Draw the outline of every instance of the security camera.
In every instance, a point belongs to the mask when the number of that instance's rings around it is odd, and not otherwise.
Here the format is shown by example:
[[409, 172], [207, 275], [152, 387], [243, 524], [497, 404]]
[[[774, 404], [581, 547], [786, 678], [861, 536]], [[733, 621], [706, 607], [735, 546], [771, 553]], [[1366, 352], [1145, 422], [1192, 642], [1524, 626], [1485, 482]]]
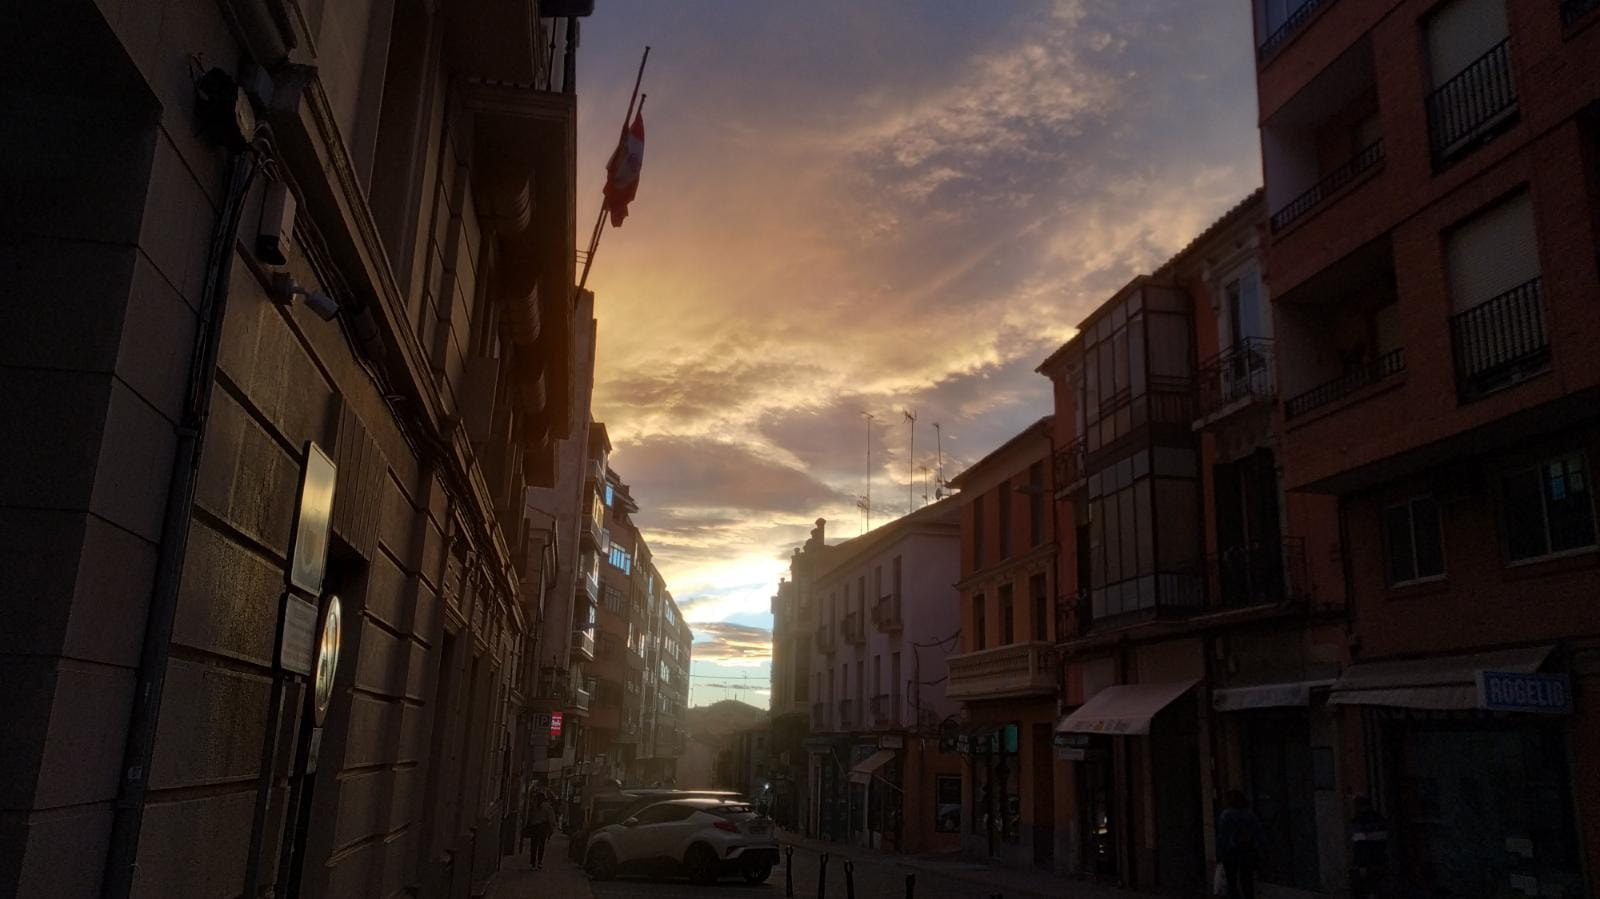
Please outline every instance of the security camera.
[[306, 307], [324, 321], [331, 321], [339, 314], [340, 308], [339, 303], [327, 294], [320, 291], [307, 291], [303, 293]]

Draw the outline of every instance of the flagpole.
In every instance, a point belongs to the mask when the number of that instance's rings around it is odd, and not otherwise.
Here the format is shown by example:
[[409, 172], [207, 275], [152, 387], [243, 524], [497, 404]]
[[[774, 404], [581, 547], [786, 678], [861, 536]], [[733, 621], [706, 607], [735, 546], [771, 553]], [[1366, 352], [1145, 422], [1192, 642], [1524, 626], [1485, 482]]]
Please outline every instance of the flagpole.
[[[645, 45], [629, 104], [623, 120], [618, 142], [625, 141], [628, 128], [633, 118], [636, 103], [642, 113], [643, 97], [640, 92], [642, 78], [651, 48], [650, 45]], [[603, 224], [607, 209], [602, 202], [592, 233], [578, 287], [579, 291], [584, 288], [601, 238], [604, 232]]]

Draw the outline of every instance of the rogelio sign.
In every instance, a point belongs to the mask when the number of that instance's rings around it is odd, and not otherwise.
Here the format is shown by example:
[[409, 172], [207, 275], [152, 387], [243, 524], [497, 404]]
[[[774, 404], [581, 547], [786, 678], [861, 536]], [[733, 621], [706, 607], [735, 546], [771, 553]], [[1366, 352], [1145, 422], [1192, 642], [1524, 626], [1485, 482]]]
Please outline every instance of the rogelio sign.
[[1493, 711], [1567, 715], [1573, 712], [1572, 694], [1569, 677], [1563, 674], [1529, 674], [1481, 671], [1477, 675], [1480, 708]]

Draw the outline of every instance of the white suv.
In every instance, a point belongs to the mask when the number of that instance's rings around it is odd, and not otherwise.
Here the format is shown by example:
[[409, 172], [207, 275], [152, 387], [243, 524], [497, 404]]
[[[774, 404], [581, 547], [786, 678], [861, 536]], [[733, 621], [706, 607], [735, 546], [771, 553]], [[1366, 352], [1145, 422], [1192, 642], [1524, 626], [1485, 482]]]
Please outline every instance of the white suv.
[[662, 874], [684, 872], [696, 883], [711, 883], [723, 874], [739, 872], [749, 884], [767, 880], [779, 854], [771, 820], [759, 814], [747, 802], [718, 798], [670, 799], [638, 809], [631, 818], [597, 829], [589, 838], [585, 856], [585, 869], [594, 880], [607, 880], [620, 873]]

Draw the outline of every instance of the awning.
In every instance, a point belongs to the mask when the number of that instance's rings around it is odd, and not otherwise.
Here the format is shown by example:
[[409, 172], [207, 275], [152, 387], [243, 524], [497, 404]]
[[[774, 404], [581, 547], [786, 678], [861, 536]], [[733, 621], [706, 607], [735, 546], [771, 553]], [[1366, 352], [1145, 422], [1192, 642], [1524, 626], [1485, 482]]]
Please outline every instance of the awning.
[[1323, 680], [1277, 683], [1246, 686], [1218, 689], [1213, 692], [1213, 708], [1218, 711], [1245, 711], [1255, 709], [1295, 707], [1309, 706], [1311, 694], [1314, 689], [1331, 687], [1335, 680]]
[[1541, 668], [1553, 649], [1552, 645], [1465, 655], [1444, 656], [1416, 660], [1364, 663], [1351, 666], [1335, 684], [1328, 700], [1329, 704], [1381, 706], [1431, 710], [1464, 710], [1478, 708], [1477, 674], [1482, 671], [1530, 674]]
[[880, 750], [854, 766], [850, 771], [849, 780], [855, 783], [868, 783], [876, 771], [895, 757], [895, 752], [891, 750]]
[[1149, 733], [1152, 719], [1158, 713], [1193, 687], [1198, 681], [1189, 680], [1180, 682], [1109, 686], [1103, 689], [1075, 711], [1063, 718], [1057, 725], [1056, 732], [1099, 733], [1121, 735], [1140, 735]]

